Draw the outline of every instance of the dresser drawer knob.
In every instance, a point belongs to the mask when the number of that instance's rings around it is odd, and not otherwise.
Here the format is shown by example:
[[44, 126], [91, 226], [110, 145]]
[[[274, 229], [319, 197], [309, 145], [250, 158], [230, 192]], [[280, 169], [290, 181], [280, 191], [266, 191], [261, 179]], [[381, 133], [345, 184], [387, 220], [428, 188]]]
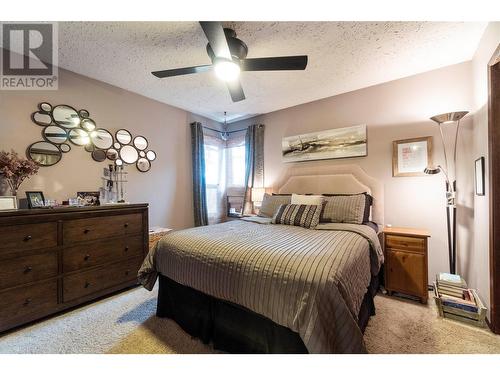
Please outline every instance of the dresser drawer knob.
[[26, 266], [24, 272], [24, 273], [28, 273], [32, 271], [32, 267], [30, 266]]
[[128, 276], [130, 272], [129, 270], [126, 270], [125, 273], [126, 276]]
[[91, 284], [87, 281], [86, 280], [84, 287], [85, 288], [89, 288]]
[[84, 234], [88, 234], [90, 231], [90, 229], [84, 229], [83, 233], [84, 231]]
[[88, 261], [90, 257], [90, 254], [86, 254], [84, 257], [84, 261]]
[[23, 240], [25, 241], [23, 242], [27, 242], [31, 240], [32, 240], [32, 236], [30, 235], [26, 235], [28, 236], [25, 236]]
[[32, 300], [31, 298], [27, 298], [23, 304], [25, 306], [29, 305], [32, 301]]
[[126, 228], [128, 228], [129, 224], [130, 223], [125, 223], [124, 226]]
[[124, 252], [128, 252], [129, 251], [129, 247], [127, 245], [124, 250], [126, 251]]

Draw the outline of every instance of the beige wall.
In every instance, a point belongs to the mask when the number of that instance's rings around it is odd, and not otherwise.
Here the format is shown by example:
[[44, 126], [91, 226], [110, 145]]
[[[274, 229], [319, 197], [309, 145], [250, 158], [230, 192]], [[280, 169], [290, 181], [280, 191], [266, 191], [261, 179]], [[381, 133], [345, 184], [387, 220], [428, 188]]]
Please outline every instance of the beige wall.
[[[434, 156], [437, 163], [443, 163], [442, 149], [437, 126], [428, 118], [433, 115], [454, 110], [471, 110], [472, 104], [471, 62], [456, 65], [313, 102], [278, 111], [230, 124], [231, 129], [240, 128], [253, 123], [262, 123], [266, 125], [265, 136], [265, 181], [267, 186], [272, 186], [280, 174], [289, 164], [284, 164], [281, 159], [281, 137], [358, 124], [367, 124], [368, 134], [368, 156], [360, 158], [306, 162], [312, 165], [357, 163], [370, 174], [385, 184], [385, 221], [393, 225], [427, 228], [431, 233], [429, 256], [429, 281], [433, 279], [437, 272], [448, 270], [445, 209], [444, 182], [443, 175], [419, 177], [392, 177], [392, 140], [432, 135], [434, 139]], [[465, 160], [469, 161], [470, 148], [471, 120], [469, 116], [463, 123], [459, 164], [463, 165]], [[471, 209], [472, 191], [470, 187], [459, 196], [460, 205], [465, 205], [469, 216]], [[460, 231], [469, 230], [470, 220], [460, 219], [459, 224]], [[470, 165], [458, 179], [469, 180], [472, 170]]]
[[489, 266], [489, 195], [488, 186], [489, 182], [488, 163], [488, 88], [487, 65], [495, 50], [500, 44], [500, 22], [494, 22], [489, 24], [482, 38], [472, 61], [472, 69], [474, 112], [473, 151], [469, 163], [482, 156], [486, 157], [486, 196], [474, 196], [474, 231], [473, 244], [470, 250], [462, 260], [462, 266], [470, 284], [479, 289], [483, 300], [489, 309], [490, 303]]
[[[98, 126], [114, 132], [120, 128], [126, 128], [134, 135], [144, 135], [149, 141], [151, 149], [155, 150], [158, 156], [149, 173], [141, 173], [133, 166], [127, 167], [129, 178], [127, 198], [131, 203], [146, 202], [150, 204], [150, 226], [166, 226], [174, 228], [183, 228], [193, 226], [191, 176], [191, 152], [189, 122], [199, 121], [212, 126], [218, 126], [218, 124], [185, 111], [65, 70], [60, 70], [58, 91], [0, 91], [0, 151], [13, 149], [23, 155], [28, 145], [41, 139], [41, 127], [33, 123], [30, 118], [31, 113], [35, 111], [39, 102], [47, 101], [54, 105], [59, 104], [67, 104], [79, 109], [86, 108]], [[101, 185], [102, 168], [108, 163], [98, 163], [92, 160], [90, 155], [82, 147], [72, 146], [72, 150], [55, 166], [42, 168], [38, 174], [23, 184], [18, 196], [23, 198], [25, 190], [43, 190], [46, 196], [60, 201], [75, 196], [77, 191], [96, 191]]]

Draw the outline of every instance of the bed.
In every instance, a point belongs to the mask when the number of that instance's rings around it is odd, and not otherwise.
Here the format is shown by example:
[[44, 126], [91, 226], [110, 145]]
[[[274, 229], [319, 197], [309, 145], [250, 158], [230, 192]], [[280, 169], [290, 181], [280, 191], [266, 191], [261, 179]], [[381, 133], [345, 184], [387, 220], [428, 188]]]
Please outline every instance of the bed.
[[[139, 280], [150, 291], [159, 278], [157, 315], [174, 319], [184, 330], [221, 350], [235, 353], [365, 353], [363, 333], [370, 315], [374, 314], [373, 297], [377, 289], [378, 274], [383, 261], [383, 256], [376, 230], [366, 225], [335, 223], [321, 224], [313, 230], [296, 226], [271, 224], [267, 221], [249, 218], [205, 227], [200, 227], [174, 232], [165, 237], [150, 251], [139, 272]], [[371, 220], [383, 226], [383, 185], [355, 165], [343, 166], [294, 167], [287, 170], [274, 189], [277, 193], [350, 194], [366, 192], [373, 196]]]

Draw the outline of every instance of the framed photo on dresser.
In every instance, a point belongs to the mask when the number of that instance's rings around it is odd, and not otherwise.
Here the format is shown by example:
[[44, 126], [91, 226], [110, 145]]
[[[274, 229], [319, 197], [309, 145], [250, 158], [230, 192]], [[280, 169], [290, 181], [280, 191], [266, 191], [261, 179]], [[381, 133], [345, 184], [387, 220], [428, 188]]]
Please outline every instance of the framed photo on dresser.
[[423, 137], [393, 141], [393, 156], [392, 161], [393, 173], [393, 177], [400, 177], [421, 176], [425, 175], [424, 170], [432, 165], [432, 136]]

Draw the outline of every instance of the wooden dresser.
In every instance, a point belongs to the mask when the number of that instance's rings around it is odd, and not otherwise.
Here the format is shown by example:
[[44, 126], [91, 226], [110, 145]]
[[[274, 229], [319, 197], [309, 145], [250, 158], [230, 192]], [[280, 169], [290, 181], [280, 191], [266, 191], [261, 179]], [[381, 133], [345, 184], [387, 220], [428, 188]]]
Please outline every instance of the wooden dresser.
[[390, 296], [393, 292], [398, 292], [420, 298], [421, 303], [427, 303], [428, 297], [428, 239], [431, 235], [425, 230], [406, 228], [399, 228], [393, 227], [384, 229], [385, 271], [385, 287]]
[[0, 212], [0, 332], [5, 330], [97, 298], [130, 286], [137, 284], [137, 272], [148, 250], [148, 204], [131, 204], [129, 205], [80, 208], [65, 208], [7, 211]]

